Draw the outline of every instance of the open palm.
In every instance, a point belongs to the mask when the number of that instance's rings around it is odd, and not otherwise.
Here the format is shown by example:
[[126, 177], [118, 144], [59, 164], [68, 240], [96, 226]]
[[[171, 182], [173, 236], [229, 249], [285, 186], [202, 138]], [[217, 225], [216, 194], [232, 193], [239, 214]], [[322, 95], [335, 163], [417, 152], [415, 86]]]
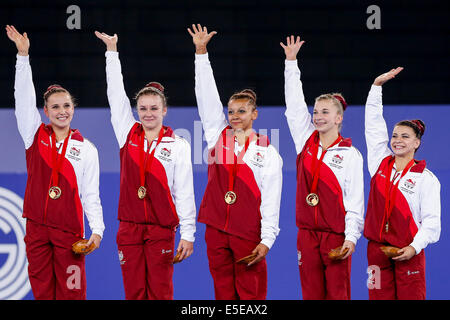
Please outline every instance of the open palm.
[[296, 60], [296, 57], [300, 49], [305, 42], [306, 41], [301, 41], [300, 36], [297, 36], [296, 39], [293, 35], [289, 36], [286, 39], [286, 46], [284, 43], [280, 42], [281, 47], [283, 48], [286, 56], [287, 61], [288, 60]]
[[97, 37], [98, 38], [104, 42], [107, 47], [107, 50], [110, 51], [117, 51], [117, 46], [118, 38], [117, 34], [114, 34], [114, 36], [111, 36], [103, 32], [101, 33], [97, 31], [95, 31], [95, 34]]
[[189, 33], [192, 37], [193, 42], [196, 48], [196, 53], [201, 54], [206, 53], [206, 47], [209, 42], [214, 35], [218, 33], [215, 31], [208, 33], [207, 27], [203, 27], [199, 24], [195, 25], [196, 24], [192, 24], [192, 30], [189, 28], [187, 29]]
[[396, 77], [403, 69], [403, 67], [399, 67], [392, 69], [388, 72], [382, 74], [375, 79], [373, 84], [379, 86], [381, 86], [386, 82]]
[[19, 55], [27, 56], [30, 46], [30, 42], [27, 36], [27, 33], [25, 32], [22, 34], [19, 33], [14, 26], [7, 25], [6, 28], [6, 32], [9, 39], [14, 42], [17, 48]]

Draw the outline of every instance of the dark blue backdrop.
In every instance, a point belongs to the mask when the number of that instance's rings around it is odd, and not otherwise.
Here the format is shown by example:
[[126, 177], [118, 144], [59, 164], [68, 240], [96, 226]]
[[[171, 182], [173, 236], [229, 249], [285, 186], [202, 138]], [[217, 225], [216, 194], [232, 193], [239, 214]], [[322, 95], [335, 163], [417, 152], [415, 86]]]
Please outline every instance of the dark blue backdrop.
[[[119, 150], [110, 122], [109, 109], [82, 109], [76, 110], [73, 127], [78, 129], [98, 147], [101, 170], [100, 189], [106, 227], [101, 248], [86, 258], [87, 278], [87, 299], [124, 299], [122, 278], [115, 241], [118, 224], [116, 220], [119, 189]], [[297, 262], [295, 214], [295, 192], [296, 188], [295, 169], [295, 150], [284, 115], [284, 108], [274, 107], [259, 107], [259, 117], [254, 126], [257, 131], [267, 134], [279, 151], [284, 161], [283, 172], [283, 191], [280, 216], [280, 233], [267, 258], [268, 268], [268, 299], [281, 300], [301, 299], [300, 285]], [[426, 159], [428, 168], [434, 172], [441, 182], [442, 214], [442, 230], [439, 242], [426, 248], [427, 270], [427, 299], [448, 299], [450, 283], [448, 269], [450, 246], [447, 229], [449, 218], [446, 214], [450, 204], [448, 197], [447, 182], [450, 177], [449, 152], [444, 140], [449, 132], [447, 121], [450, 117], [450, 105], [385, 106], [385, 115], [390, 133], [396, 122], [403, 119], [420, 118], [425, 121], [427, 128], [417, 158]], [[23, 197], [26, 183], [25, 156], [22, 142], [18, 133], [13, 110], [0, 110], [0, 187], [8, 189]], [[174, 299], [214, 299], [213, 283], [209, 272], [204, 239], [204, 225], [198, 223], [197, 228], [194, 254], [187, 260], [180, 264], [175, 265], [174, 280]], [[177, 133], [184, 136], [191, 142], [194, 171], [195, 198], [198, 210], [207, 181], [206, 164], [199, 162], [207, 145], [202, 138], [201, 124], [195, 107], [171, 108], [164, 123], [175, 129]], [[352, 264], [352, 299], [368, 299], [366, 283], [367, 278], [366, 241], [362, 236], [357, 245]], [[360, 106], [350, 106], [346, 111], [342, 135], [353, 138], [353, 143], [362, 153], [366, 162], [366, 149], [364, 137], [364, 108]], [[0, 230], [0, 244], [13, 244], [24, 240], [5, 233]], [[365, 164], [365, 195], [366, 204], [369, 188], [369, 175]], [[2, 278], [1, 269], [8, 257], [0, 251], [0, 293]], [[30, 292], [23, 298], [32, 299], [32, 293]]]

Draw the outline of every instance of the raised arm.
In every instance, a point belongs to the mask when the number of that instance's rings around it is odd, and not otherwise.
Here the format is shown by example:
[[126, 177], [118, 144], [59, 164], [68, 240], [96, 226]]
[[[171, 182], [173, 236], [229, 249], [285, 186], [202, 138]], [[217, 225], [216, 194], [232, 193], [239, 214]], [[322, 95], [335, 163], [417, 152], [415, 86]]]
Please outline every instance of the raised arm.
[[29, 54], [30, 42], [27, 33], [20, 34], [14, 26], [7, 25], [5, 29], [9, 39], [14, 42], [18, 51], [17, 55], [15, 79], [14, 89], [15, 105], [15, 113], [19, 132], [27, 149], [32, 145], [35, 134], [42, 122], [39, 112], [36, 106], [36, 97], [34, 85], [32, 79], [32, 72], [29, 60]]
[[389, 147], [389, 137], [386, 123], [383, 117], [382, 90], [382, 85], [400, 73], [404, 68], [398, 67], [377, 77], [372, 85], [366, 102], [365, 113], [365, 134], [368, 153], [368, 167], [371, 177], [375, 174], [379, 165], [384, 158], [392, 153]]
[[284, 43], [280, 42], [286, 56], [284, 78], [285, 76], [285, 90], [286, 110], [285, 114], [296, 149], [297, 154], [301, 152], [306, 141], [314, 130], [314, 127], [311, 120], [311, 116], [308, 111], [303, 92], [302, 85], [300, 78], [301, 74], [297, 64], [297, 54], [305, 41], [301, 41], [299, 36], [295, 37], [292, 35], [286, 39], [286, 46]]
[[195, 48], [195, 91], [199, 114], [201, 119], [207, 142], [209, 149], [214, 147], [221, 132], [228, 124], [223, 111], [223, 106], [216, 85], [211, 65], [209, 59], [206, 47], [211, 39], [218, 32], [214, 31], [208, 33], [207, 28], [199, 25], [192, 25], [192, 30], [189, 28], [187, 29], [192, 38]]
[[123, 82], [123, 78], [121, 69], [121, 65], [117, 50], [118, 37], [116, 33], [112, 36], [95, 31], [96, 36], [106, 44], [106, 67], [107, 89], [107, 94], [111, 112], [111, 121], [120, 149], [124, 146], [129, 131], [136, 121], [133, 115], [130, 101], [126, 94]]

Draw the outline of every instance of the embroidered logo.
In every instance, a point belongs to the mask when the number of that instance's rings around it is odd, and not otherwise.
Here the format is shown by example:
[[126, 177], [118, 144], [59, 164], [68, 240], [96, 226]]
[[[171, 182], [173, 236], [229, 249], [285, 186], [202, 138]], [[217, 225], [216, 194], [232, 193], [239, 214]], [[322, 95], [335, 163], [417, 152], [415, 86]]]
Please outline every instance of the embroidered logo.
[[301, 256], [301, 251], [297, 251], [297, 255], [298, 263], [299, 266], [302, 265]]
[[259, 152], [256, 152], [254, 155], [253, 159], [257, 162], [260, 163], [264, 160], [264, 156]]
[[166, 148], [162, 148], [160, 152], [162, 156], [167, 157], [169, 157], [171, 154], [171, 150], [170, 150]]
[[79, 157], [81, 152], [79, 148], [77, 150], [77, 148], [73, 146], [69, 151], [69, 152], [66, 156], [71, 159], [76, 161], [80, 161], [82, 159]]
[[410, 178], [411, 179], [408, 179], [401, 185], [399, 189], [403, 192], [411, 195], [415, 193], [414, 186], [415, 188], [416, 182], [417, 181], [415, 181]]
[[416, 274], [419, 274], [421, 272], [419, 271], [412, 271], [408, 270], [407, 273], [408, 276]]
[[411, 179], [407, 179], [404, 183], [404, 186], [409, 189], [413, 189], [415, 187], [416, 183], [416, 182]]
[[171, 150], [171, 149], [166, 148], [168, 147], [163, 147], [159, 152], [158, 158], [167, 162], [171, 162], [172, 160], [171, 158], [170, 160]]
[[123, 253], [120, 249], [118, 252], [119, 260], [121, 265], [125, 264], [126, 260], [125, 261]]
[[344, 157], [340, 155], [337, 154], [332, 157], [331, 162], [329, 162], [329, 166], [332, 167], [339, 169], [341, 169], [344, 167], [341, 165], [344, 159]]
[[138, 145], [133, 143], [130, 139], [128, 143], [132, 146], [137, 147], [138, 147]]
[[260, 168], [264, 167], [264, 152], [256, 151], [250, 159], [251, 164]]
[[343, 160], [343, 156], [341, 156], [337, 154], [332, 158], [332, 162], [336, 164], [341, 164]]
[[74, 147], [72, 147], [69, 152], [74, 156], [77, 156], [77, 158], [80, 154], [80, 149], [78, 149]]
[[167, 250], [163, 249], [162, 250], [161, 254], [170, 253], [173, 251], [170, 249]]

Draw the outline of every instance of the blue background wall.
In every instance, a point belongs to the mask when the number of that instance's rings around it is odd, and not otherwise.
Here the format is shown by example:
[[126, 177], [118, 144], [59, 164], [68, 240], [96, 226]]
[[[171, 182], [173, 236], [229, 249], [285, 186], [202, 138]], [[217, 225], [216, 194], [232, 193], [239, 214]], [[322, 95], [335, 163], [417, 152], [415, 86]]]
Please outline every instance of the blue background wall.
[[[124, 299], [122, 278], [115, 241], [118, 224], [116, 217], [119, 191], [119, 150], [112, 128], [108, 109], [81, 108], [76, 111], [72, 126], [78, 129], [95, 144], [99, 152], [101, 173], [100, 190], [106, 228], [101, 246], [98, 250], [86, 258], [87, 278], [87, 299]], [[448, 183], [450, 176], [450, 153], [445, 141], [449, 134], [448, 120], [450, 116], [450, 105], [386, 105], [384, 111], [390, 133], [395, 123], [402, 119], [420, 118], [424, 120], [427, 126], [417, 158], [427, 160], [428, 167], [441, 181], [442, 215], [442, 229], [440, 241], [426, 248], [427, 270], [427, 299], [449, 299], [450, 276], [448, 270], [450, 246], [448, 231], [449, 218], [446, 213], [450, 205], [448, 194]], [[268, 299], [281, 300], [301, 299], [300, 283], [297, 262], [295, 214], [295, 192], [296, 188], [295, 167], [295, 150], [284, 115], [284, 108], [265, 106], [260, 108], [259, 117], [254, 126], [257, 131], [264, 129], [278, 149], [284, 161], [283, 172], [283, 192], [280, 215], [280, 233], [267, 258], [268, 268]], [[213, 283], [209, 272], [204, 239], [204, 225], [198, 223], [193, 255], [182, 263], [175, 265], [174, 278], [174, 299], [214, 299]], [[0, 110], [0, 187], [8, 189], [23, 197], [26, 183], [25, 158], [23, 143], [18, 133], [13, 110]], [[190, 140], [193, 153], [192, 157], [197, 163], [206, 145], [202, 138], [197, 110], [191, 107], [169, 109], [165, 123]], [[366, 283], [367, 277], [366, 241], [362, 236], [357, 245], [352, 264], [352, 299], [368, 299]], [[366, 149], [364, 137], [364, 108], [360, 106], [350, 106], [346, 111], [342, 135], [353, 138], [353, 143], [361, 152], [366, 163]], [[194, 179], [196, 203], [198, 210], [207, 180], [207, 166], [203, 163], [194, 165]], [[10, 234], [3, 234], [0, 230], [0, 244], [22, 242]], [[365, 162], [365, 198], [367, 203], [369, 187], [369, 174]], [[7, 258], [0, 253], [0, 268]], [[26, 299], [33, 299], [31, 290]], [[85, 233], [90, 236], [90, 229]]]

